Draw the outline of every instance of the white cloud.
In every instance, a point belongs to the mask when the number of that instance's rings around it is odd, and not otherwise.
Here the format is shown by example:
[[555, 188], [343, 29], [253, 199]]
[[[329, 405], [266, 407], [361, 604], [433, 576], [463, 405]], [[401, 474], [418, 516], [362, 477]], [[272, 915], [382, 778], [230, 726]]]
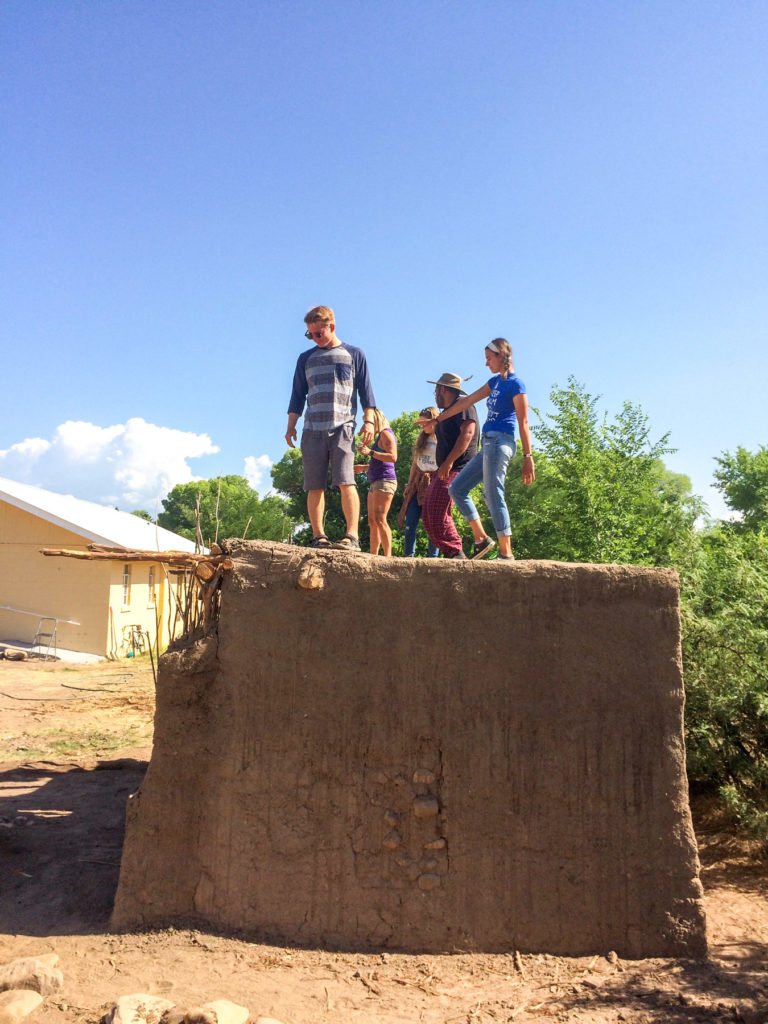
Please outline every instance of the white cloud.
[[219, 452], [207, 434], [197, 434], [152, 424], [136, 416], [125, 423], [104, 427], [81, 421], [67, 421], [56, 428], [50, 441], [40, 438], [25, 439], [0, 452], [0, 476], [103, 503], [115, 504], [124, 509], [145, 508], [153, 511], [158, 501], [175, 485], [196, 479], [187, 460]]
[[262, 497], [262, 482], [265, 478], [270, 479], [268, 475], [272, 465], [272, 462], [267, 455], [262, 455], [258, 456], [250, 456], [246, 457], [244, 465], [244, 475], [253, 489], [259, 492]]
[[45, 440], [41, 438], [30, 438], [13, 445], [8, 449], [4, 450], [0, 450], [0, 460], [7, 456], [23, 459], [36, 459], [51, 447], [51, 442]]
[[55, 428], [53, 444], [65, 458], [82, 463], [95, 463], [103, 459], [111, 460], [111, 456], [122, 454], [113, 450], [113, 442], [122, 435], [126, 427], [119, 425], [103, 428], [88, 422], [78, 421], [68, 421]]

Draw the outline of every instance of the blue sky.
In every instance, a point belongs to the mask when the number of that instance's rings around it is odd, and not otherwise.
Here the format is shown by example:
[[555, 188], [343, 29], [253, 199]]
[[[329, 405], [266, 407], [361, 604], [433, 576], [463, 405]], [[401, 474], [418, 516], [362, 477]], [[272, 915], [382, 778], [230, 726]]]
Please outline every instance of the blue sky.
[[174, 482], [246, 471], [263, 494], [269, 487], [268, 467], [285, 453], [286, 410], [295, 360], [304, 347], [302, 314], [318, 302], [335, 307], [339, 336], [367, 353], [378, 404], [390, 418], [431, 401], [430, 379], [445, 370], [485, 380], [483, 344], [496, 335], [509, 337], [532, 404], [546, 411], [549, 390], [574, 375], [613, 415], [626, 399], [643, 405], [656, 438], [669, 431], [678, 453], [667, 460], [720, 515], [726, 511], [709, 487], [718, 452], [768, 443], [768, 60], [768, 4], [749, 0], [640, 2], [305, 2], [212, 0], [5, 0], [0, 7], [0, 183], [0, 331], [4, 376], [0, 430], [0, 476], [151, 512]]

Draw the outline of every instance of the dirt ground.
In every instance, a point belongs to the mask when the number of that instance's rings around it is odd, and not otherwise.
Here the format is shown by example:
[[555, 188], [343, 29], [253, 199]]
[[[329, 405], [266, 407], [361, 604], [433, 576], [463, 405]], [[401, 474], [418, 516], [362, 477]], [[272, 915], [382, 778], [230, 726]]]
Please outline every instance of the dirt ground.
[[63, 990], [45, 1001], [28, 1021], [95, 1023], [118, 996], [138, 992], [161, 995], [180, 1005], [225, 998], [248, 1007], [252, 1018], [269, 1015], [286, 1024], [411, 1024], [478, 1024], [517, 1021], [615, 1022], [768, 1022], [768, 863], [750, 858], [749, 845], [732, 835], [704, 803], [693, 805], [703, 867], [710, 956], [706, 961], [650, 960], [621, 962], [609, 949], [585, 958], [457, 952], [442, 956], [343, 953], [260, 944], [189, 927], [134, 934], [110, 934], [108, 920], [118, 875], [126, 797], [139, 785], [151, 752], [154, 687], [149, 662], [130, 660], [84, 666], [0, 661], [0, 962], [44, 952], [57, 952], [65, 981]]

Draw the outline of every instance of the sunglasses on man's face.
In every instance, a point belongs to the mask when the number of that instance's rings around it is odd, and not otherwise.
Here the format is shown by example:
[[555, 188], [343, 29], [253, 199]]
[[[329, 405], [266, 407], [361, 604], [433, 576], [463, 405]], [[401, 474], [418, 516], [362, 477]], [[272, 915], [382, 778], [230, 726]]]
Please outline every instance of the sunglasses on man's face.
[[309, 340], [318, 339], [322, 337], [325, 329], [319, 331], [306, 331], [304, 336]]

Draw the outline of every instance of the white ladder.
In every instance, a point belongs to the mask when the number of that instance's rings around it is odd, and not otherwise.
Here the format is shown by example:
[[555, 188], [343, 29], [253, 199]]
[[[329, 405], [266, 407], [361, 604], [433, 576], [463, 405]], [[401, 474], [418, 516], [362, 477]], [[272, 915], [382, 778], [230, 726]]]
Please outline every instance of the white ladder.
[[32, 644], [30, 652], [31, 656], [37, 655], [42, 657], [47, 661], [49, 657], [57, 658], [56, 636], [58, 619], [49, 617], [44, 617], [39, 620], [37, 629]]

